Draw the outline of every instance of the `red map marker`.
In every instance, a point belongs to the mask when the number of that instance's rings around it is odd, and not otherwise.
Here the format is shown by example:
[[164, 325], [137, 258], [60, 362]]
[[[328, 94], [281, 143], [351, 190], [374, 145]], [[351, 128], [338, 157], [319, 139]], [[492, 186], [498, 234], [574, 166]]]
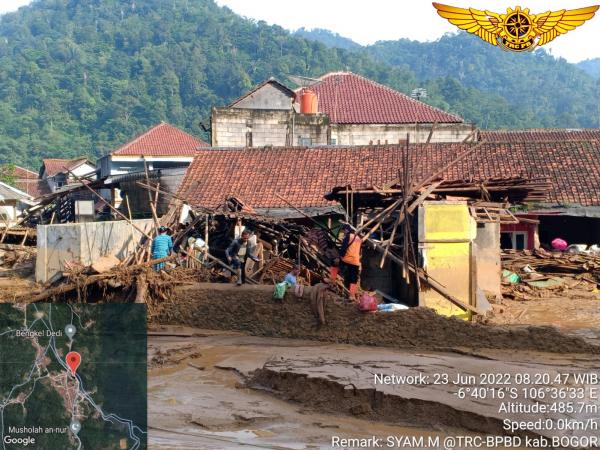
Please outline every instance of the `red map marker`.
[[70, 369], [74, 377], [76, 372], [76, 371], [79, 366], [81, 362], [81, 355], [77, 352], [71, 351], [73, 352], [69, 352], [66, 356], [66, 362]]

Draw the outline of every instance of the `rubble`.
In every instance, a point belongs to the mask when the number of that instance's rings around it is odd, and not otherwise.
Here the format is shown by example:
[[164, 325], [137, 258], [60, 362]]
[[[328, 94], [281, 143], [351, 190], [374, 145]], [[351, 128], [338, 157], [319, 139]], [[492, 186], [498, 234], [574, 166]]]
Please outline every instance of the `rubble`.
[[552, 252], [542, 249], [514, 251], [505, 251], [502, 255], [502, 268], [519, 277], [512, 277], [515, 282], [511, 282], [508, 276], [504, 278], [502, 285], [504, 297], [523, 301], [560, 295], [570, 297], [584, 293], [600, 294], [600, 255], [594, 254], [558, 252]]

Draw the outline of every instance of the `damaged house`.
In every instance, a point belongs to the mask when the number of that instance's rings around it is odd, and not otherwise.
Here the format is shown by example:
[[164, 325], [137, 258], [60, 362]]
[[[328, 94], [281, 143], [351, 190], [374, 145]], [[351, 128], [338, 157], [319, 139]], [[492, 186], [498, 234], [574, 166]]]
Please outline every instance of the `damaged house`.
[[[215, 148], [200, 150], [191, 164], [177, 194], [192, 206], [213, 209], [221, 207], [233, 198], [247, 209], [257, 213], [307, 222], [308, 216], [330, 228], [341, 219], [358, 226], [377, 210], [377, 202], [369, 205], [368, 194], [377, 197], [394, 195], [393, 186], [409, 160], [411, 180], [418, 182], [437, 172], [440, 179], [449, 185], [444, 189], [437, 187], [429, 194], [443, 194], [444, 202], [422, 203], [412, 216], [423, 219], [414, 225], [415, 241], [421, 250], [420, 263], [432, 268], [432, 262], [440, 256], [426, 258], [428, 245], [465, 245], [463, 250], [447, 249], [440, 252], [447, 255], [464, 255], [465, 274], [475, 258], [480, 270], [472, 275], [477, 277], [477, 284], [489, 294], [499, 294], [500, 266], [500, 241], [516, 227], [530, 227], [540, 236], [553, 233], [538, 227], [538, 216], [530, 212], [550, 205], [598, 207], [600, 145], [597, 141], [522, 142], [502, 142], [410, 144], [404, 157], [406, 144], [352, 147], [330, 146], [219, 149]], [[408, 294], [397, 275], [399, 267], [387, 263], [381, 271], [380, 254], [367, 248], [365, 254], [364, 282], [375, 286], [391, 298], [405, 298]], [[467, 304], [478, 307], [473, 279], [468, 276], [454, 292]], [[464, 315], [465, 309], [439, 306], [438, 310], [446, 314]], [[451, 286], [454, 274], [436, 275]], [[442, 229], [435, 232], [430, 226], [429, 235], [425, 223], [437, 223]], [[439, 267], [454, 267], [458, 263], [446, 261]], [[341, 188], [344, 195], [324, 196]], [[517, 211], [507, 209], [511, 204], [517, 204]], [[568, 167], [556, 162], [569, 161]], [[472, 204], [470, 198], [484, 203]], [[468, 155], [457, 160], [458, 155]]]
[[[150, 210], [147, 192], [139, 187], [135, 182], [145, 178], [146, 170], [150, 173], [153, 179], [157, 179], [165, 190], [172, 192], [176, 191], [188, 166], [192, 161], [198, 149], [209, 146], [205, 142], [169, 124], [163, 122], [154, 126], [104, 157], [97, 162], [101, 178], [106, 178], [108, 184], [112, 185], [110, 190], [103, 190], [103, 196], [116, 207], [121, 207], [126, 194], [128, 196], [133, 215], [150, 215]], [[168, 206], [168, 200], [161, 198], [158, 204], [159, 215], [164, 212]]]
[[475, 127], [457, 116], [433, 107], [359, 75], [349, 72], [332, 72], [312, 81], [310, 86], [294, 90], [275, 79], [267, 80], [226, 107], [213, 107], [211, 118], [212, 144], [215, 147], [301, 146], [391, 144], [406, 140], [407, 134], [411, 142], [459, 142], [473, 138]]

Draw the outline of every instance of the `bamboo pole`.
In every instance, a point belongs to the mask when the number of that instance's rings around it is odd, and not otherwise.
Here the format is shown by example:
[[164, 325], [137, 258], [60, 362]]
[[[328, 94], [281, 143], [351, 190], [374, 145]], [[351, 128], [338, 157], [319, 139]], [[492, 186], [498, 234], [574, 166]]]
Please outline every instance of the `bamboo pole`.
[[[147, 190], [149, 200], [149, 204], [151, 211], [155, 227], [155, 235], [158, 235], [158, 230], [160, 226], [156, 212], [156, 210], [155, 206], [153, 202], [153, 198], [151, 193], [150, 190]], [[144, 164], [144, 169], [146, 181], [147, 184], [150, 185], [149, 177], [149, 173], [145, 157], [143, 160]]]

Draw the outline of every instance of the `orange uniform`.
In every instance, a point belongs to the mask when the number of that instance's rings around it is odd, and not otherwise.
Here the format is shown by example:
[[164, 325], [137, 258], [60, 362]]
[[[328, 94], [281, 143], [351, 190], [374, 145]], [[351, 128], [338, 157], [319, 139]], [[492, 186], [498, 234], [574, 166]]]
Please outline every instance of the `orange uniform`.
[[344, 263], [356, 266], [360, 266], [360, 255], [361, 251], [362, 241], [358, 236], [354, 234], [350, 234], [348, 241], [349, 242], [348, 247], [345, 253], [341, 258]]

